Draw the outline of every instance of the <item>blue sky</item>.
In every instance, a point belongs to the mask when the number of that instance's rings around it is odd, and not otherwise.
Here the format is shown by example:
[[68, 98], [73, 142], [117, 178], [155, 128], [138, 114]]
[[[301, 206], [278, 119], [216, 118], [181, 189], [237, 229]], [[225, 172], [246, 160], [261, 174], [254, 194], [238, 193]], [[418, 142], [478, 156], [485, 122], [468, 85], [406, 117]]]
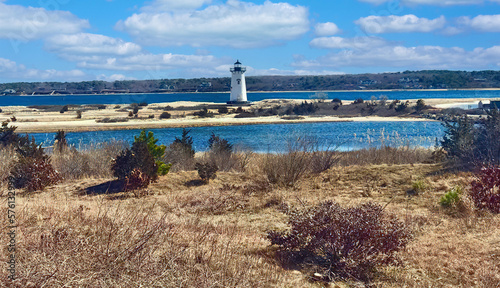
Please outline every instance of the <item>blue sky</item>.
[[34, 1], [0, 0], [0, 82], [39, 81], [69, 81], [217, 77], [230, 76], [229, 68], [238, 58], [247, 68], [247, 75], [307, 75], [394, 72], [408, 70], [439, 69], [462, 70], [498, 70], [500, 66], [500, 0], [360, 0], [312, 1], [202, 0], [156, 0], [142, 1], [120, 0], [38, 0]]

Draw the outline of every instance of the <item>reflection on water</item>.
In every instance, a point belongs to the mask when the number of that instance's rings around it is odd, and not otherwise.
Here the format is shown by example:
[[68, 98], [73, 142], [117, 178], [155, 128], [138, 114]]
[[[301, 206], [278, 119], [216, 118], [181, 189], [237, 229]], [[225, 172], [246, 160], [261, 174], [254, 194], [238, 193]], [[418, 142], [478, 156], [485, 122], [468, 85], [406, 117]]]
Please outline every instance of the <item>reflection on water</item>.
[[[419, 122], [386, 122], [339, 122], [317, 123], [282, 124], [249, 125], [239, 126], [197, 127], [189, 128], [194, 141], [195, 151], [205, 151], [208, 146], [207, 142], [212, 132], [234, 144], [258, 152], [275, 152], [285, 148], [288, 140], [292, 139], [301, 138], [316, 142], [323, 149], [354, 150], [371, 147], [390, 146], [432, 147], [443, 135], [443, 126], [438, 122], [427, 121]], [[104, 142], [112, 139], [124, 141], [131, 143], [140, 130], [119, 130], [117, 131], [106, 131], [67, 133], [67, 140], [72, 145], [79, 146]], [[161, 129], [151, 129], [160, 143], [168, 145], [177, 137], [181, 136], [182, 128], [163, 128]], [[38, 133], [33, 135], [38, 143], [43, 143], [43, 146], [52, 146], [54, 139], [55, 133]]]

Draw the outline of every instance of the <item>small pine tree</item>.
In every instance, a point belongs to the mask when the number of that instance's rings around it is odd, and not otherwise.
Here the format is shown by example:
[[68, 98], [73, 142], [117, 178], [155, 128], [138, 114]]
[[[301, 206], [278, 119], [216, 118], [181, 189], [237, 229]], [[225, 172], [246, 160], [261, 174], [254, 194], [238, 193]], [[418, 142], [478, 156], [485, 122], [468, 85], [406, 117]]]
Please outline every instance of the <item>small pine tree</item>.
[[134, 144], [140, 142], [146, 143], [149, 152], [154, 159], [158, 168], [158, 175], [164, 175], [168, 174], [169, 170], [170, 170], [171, 164], [165, 164], [162, 160], [165, 153], [166, 145], [157, 145], [158, 139], [155, 138], [153, 132], [144, 130], [142, 130], [139, 136], [134, 137]]

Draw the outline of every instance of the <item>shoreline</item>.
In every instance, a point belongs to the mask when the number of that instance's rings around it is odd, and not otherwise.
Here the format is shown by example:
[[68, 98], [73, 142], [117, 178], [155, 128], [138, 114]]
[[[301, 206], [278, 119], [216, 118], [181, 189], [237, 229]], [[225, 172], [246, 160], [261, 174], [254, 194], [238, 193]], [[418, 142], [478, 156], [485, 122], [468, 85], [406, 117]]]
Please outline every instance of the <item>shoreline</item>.
[[[191, 112], [198, 111], [202, 105], [223, 105], [223, 103], [183, 101], [149, 104], [138, 111], [139, 118], [127, 117], [126, 106], [122, 104], [119, 110], [115, 106], [121, 105], [106, 105], [106, 109], [83, 109], [82, 118], [77, 120], [77, 110], [89, 107], [84, 105], [74, 108], [64, 113], [57, 111], [45, 111], [41, 109], [28, 108], [24, 106], [5, 106], [0, 114], [0, 121], [5, 121], [15, 116], [17, 121], [9, 123], [9, 126], [17, 126], [16, 133], [52, 133], [61, 130], [68, 132], [106, 131], [113, 130], [148, 129], [194, 127], [231, 126], [248, 125], [277, 124], [319, 123], [330, 122], [385, 122], [406, 121], [410, 122], [421, 121], [437, 121], [413, 115], [393, 116], [388, 117], [376, 116], [335, 115], [325, 116], [301, 116], [296, 119], [284, 119], [279, 116], [268, 116], [235, 118], [235, 114], [217, 114], [217, 110], [211, 109], [215, 114], [211, 117], [204, 118], [193, 116]], [[488, 98], [442, 98], [438, 99], [424, 99], [427, 105], [444, 108], [462, 104], [476, 103], [480, 101], [488, 101]], [[253, 109], [265, 108], [292, 103], [300, 103], [304, 99], [267, 99], [250, 104]], [[178, 108], [182, 107], [187, 109], [173, 110], [168, 110], [171, 115], [170, 119], [159, 119], [160, 114], [164, 111], [166, 106]], [[118, 121], [98, 122], [106, 118]], [[347, 105], [354, 101], [343, 101]], [[417, 100], [409, 100], [413, 105]]]
[[[500, 88], [458, 88], [454, 89], [381, 89], [375, 90], [371, 89], [361, 90], [301, 90], [279, 91], [247, 91], [247, 94], [258, 93], [319, 93], [323, 92], [328, 93], [363, 92], [369, 93], [380, 92], [420, 92], [418, 91], [427, 92], [454, 91], [500, 91]], [[120, 93], [105, 93], [83, 94], [61, 94], [57, 93], [53, 94], [39, 94], [35, 95], [25, 94], [24, 95], [18, 94], [14, 94], [0, 95], [0, 100], [2, 96], [81, 96], [104, 95], [102, 96], [111, 95], [132, 95], [155, 94], [203, 94], [229, 94], [231, 91], [213, 91], [209, 92], [142, 92]]]

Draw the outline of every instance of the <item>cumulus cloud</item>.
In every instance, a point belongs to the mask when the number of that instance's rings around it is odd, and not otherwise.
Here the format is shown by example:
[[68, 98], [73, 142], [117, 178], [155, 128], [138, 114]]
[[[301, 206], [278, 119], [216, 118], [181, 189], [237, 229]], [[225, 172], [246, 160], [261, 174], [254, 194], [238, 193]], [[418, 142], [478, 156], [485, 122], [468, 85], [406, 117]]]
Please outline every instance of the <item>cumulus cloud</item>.
[[[430, 5], [443, 6], [466, 5], [480, 4], [488, 1], [482, 0], [402, 0], [399, 2], [403, 5], [409, 5], [413, 6], [418, 5]], [[394, 0], [359, 0], [359, 1], [373, 4], [378, 5], [389, 2], [391, 2]], [[488, 0], [491, 2], [500, 2], [499, 0]]]
[[82, 68], [111, 70], [124, 71], [152, 71], [173, 69], [180, 68], [190, 69], [195, 68], [203, 68], [216, 67], [222, 63], [220, 59], [210, 55], [185, 55], [168, 53], [170, 54], [154, 54], [140, 53], [140, 54], [123, 57], [93, 56], [85, 56], [79, 57], [75, 56], [73, 60], [78, 61], [77, 65]]
[[104, 35], [85, 33], [76, 33], [78, 34], [64, 35], [57, 35], [47, 38], [45, 44], [47, 50], [63, 55], [80, 54], [92, 54], [129, 55], [138, 53], [143, 49], [138, 45], [131, 42], [126, 42], [121, 39], [109, 37]]
[[84, 72], [80, 70], [75, 70], [61, 71], [53, 69], [42, 70], [38, 69], [28, 68], [26, 66], [4, 58], [0, 58], [0, 79], [14, 79], [18, 82], [20, 78], [25, 81], [82, 81], [82, 79], [91, 79], [91, 77]]
[[457, 21], [458, 25], [462, 27], [466, 27], [477, 31], [486, 32], [500, 32], [500, 14], [495, 15], [479, 15], [473, 18], [467, 17], [460, 17]]
[[175, 0], [155, 0], [150, 4], [141, 8], [142, 11], [147, 12], [169, 11], [182, 10], [190, 10], [195, 9], [201, 7], [206, 4], [209, 4], [213, 1], [209, 0], [181, 0], [183, 1]]
[[84, 29], [90, 27], [88, 20], [81, 19], [69, 12], [63, 11], [50, 11], [43, 8], [24, 7], [17, 5], [7, 5], [0, 2], [0, 17], [1, 21], [0, 30], [0, 38], [26, 41], [43, 38], [55, 34], [68, 34], [81, 32]]
[[358, 19], [355, 23], [360, 26], [360, 27], [364, 32], [377, 34], [386, 33], [395, 33], [418, 32], [431, 32], [443, 28], [446, 22], [446, 20], [444, 16], [434, 19], [420, 18], [414, 15], [410, 14], [409, 15], [399, 16], [394, 15], [386, 16], [370, 16]]
[[[477, 48], [470, 51], [457, 47], [424, 46], [406, 47], [399, 44], [386, 42], [386, 46], [380, 41], [378, 46], [360, 45], [331, 45], [332, 51], [327, 55], [313, 60], [301, 59], [296, 60], [293, 66], [301, 68], [314, 69], [318, 69], [354, 67], [394, 67], [400, 69], [488, 69], [500, 67], [500, 46], [495, 46], [488, 48]], [[359, 40], [351, 39], [345, 39], [343, 40], [335, 39], [334, 42], [345, 43], [355, 43]], [[331, 48], [326, 44], [321, 48]], [[343, 47], [346, 49], [337, 50]]]
[[325, 23], [319, 23], [315, 25], [315, 34], [318, 36], [329, 36], [334, 35], [340, 32], [340, 30], [336, 24], [331, 22], [327, 22]]
[[248, 2], [241, 2], [237, 0], [229, 0], [225, 4], [217, 5], [211, 5], [201, 10], [165, 12], [145, 12], [134, 14], [125, 20], [117, 23], [116, 28], [130, 34], [140, 43], [145, 45], [176, 46], [187, 45], [198, 47], [206, 45], [223, 46], [238, 48], [248, 48], [261, 47], [279, 44], [286, 40], [290, 40], [298, 38], [309, 30], [308, 10], [304, 7], [291, 5], [287, 3], [274, 3], [267, 1], [260, 5]]
[[314, 39], [310, 42], [310, 46], [314, 48], [331, 49], [367, 49], [379, 47], [385, 47], [389, 44], [387, 41], [381, 38], [375, 37], [357, 37], [353, 38], [331, 37], [320, 37]]

